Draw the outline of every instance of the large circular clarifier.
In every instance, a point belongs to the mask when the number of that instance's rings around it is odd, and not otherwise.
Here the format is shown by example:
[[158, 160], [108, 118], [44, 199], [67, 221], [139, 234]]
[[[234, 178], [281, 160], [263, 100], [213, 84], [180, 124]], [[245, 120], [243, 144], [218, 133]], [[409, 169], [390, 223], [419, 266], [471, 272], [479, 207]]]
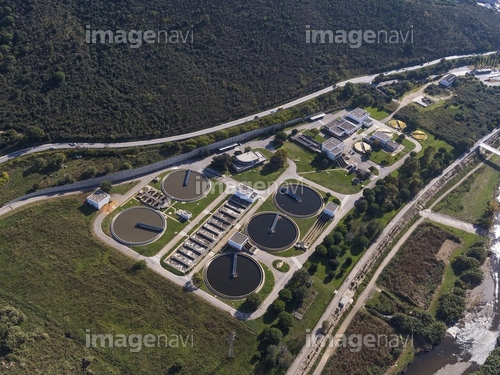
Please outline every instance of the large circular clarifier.
[[259, 290], [263, 283], [264, 279], [264, 273], [260, 264], [248, 255], [237, 253], [226, 253], [214, 257], [206, 267], [204, 274], [207, 287], [213, 292], [221, 297], [231, 299], [242, 299], [250, 294]]
[[162, 182], [161, 186], [163, 193], [175, 200], [188, 202], [189, 201], [193, 201], [203, 198], [210, 190], [210, 181], [200, 173], [195, 171], [182, 169], [173, 172], [167, 175]]
[[311, 217], [319, 213], [323, 206], [322, 196], [315, 190], [307, 186], [300, 184], [286, 184], [279, 187], [274, 196], [274, 202], [277, 208], [289, 215], [302, 218]]
[[166, 221], [164, 216], [159, 212], [149, 208], [143, 207], [131, 207], [118, 214], [111, 222], [111, 233], [116, 240], [126, 245], [138, 246], [147, 244], [156, 240], [162, 235], [166, 228]]
[[280, 251], [288, 249], [294, 245], [299, 236], [299, 230], [295, 222], [281, 213], [271, 212], [264, 212], [253, 216], [247, 224], [246, 231], [253, 244], [263, 250], [272, 251]]

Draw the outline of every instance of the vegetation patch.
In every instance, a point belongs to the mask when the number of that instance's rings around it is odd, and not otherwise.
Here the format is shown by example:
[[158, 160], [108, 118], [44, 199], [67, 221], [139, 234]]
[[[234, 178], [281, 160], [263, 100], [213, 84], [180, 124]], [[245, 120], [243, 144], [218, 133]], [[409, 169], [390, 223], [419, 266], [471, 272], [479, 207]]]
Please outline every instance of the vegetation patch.
[[[381, 345], [376, 344], [370, 347], [360, 342], [358, 348], [356, 345], [357, 341], [351, 338], [351, 342], [344, 345], [340, 345], [329, 360], [324, 371], [327, 373], [333, 373], [359, 375], [374, 374], [382, 374], [390, 368], [402, 352], [406, 343], [410, 345], [410, 339], [407, 343], [405, 337], [398, 337], [396, 331], [386, 322], [366, 312], [360, 311], [354, 318], [344, 335], [348, 338], [352, 335], [361, 338], [371, 334], [376, 339], [382, 337], [386, 337], [387, 341], [381, 342]], [[395, 345], [394, 337], [398, 338], [398, 345]], [[389, 345], [391, 338], [393, 345]]]
[[421, 224], [405, 243], [396, 256], [384, 270], [378, 280], [379, 284], [407, 302], [424, 309], [428, 307], [434, 293], [440, 284], [442, 280], [444, 272], [444, 262], [436, 257], [443, 244], [447, 239], [460, 243], [460, 239], [455, 236], [451, 233], [429, 223]]
[[[227, 315], [147, 269], [134, 271], [134, 261], [103, 245], [93, 237], [90, 228], [94, 215], [81, 200], [72, 198], [53, 201], [25, 209], [0, 221], [0, 262], [2, 266], [0, 292], [9, 304], [25, 311], [28, 305], [43, 322], [61, 328], [49, 333], [57, 338], [48, 342], [52, 345], [38, 345], [28, 354], [33, 357], [27, 368], [19, 369], [17, 373], [35, 373], [43, 364], [55, 369], [55, 373], [79, 373], [82, 359], [89, 354], [99, 357], [104, 364], [96, 368], [96, 373], [119, 373], [123, 374], [152, 373], [167, 373], [175, 369], [187, 373], [252, 373], [254, 365], [250, 363], [257, 337], [241, 323]], [[95, 333], [126, 334], [194, 334], [194, 346], [164, 349], [148, 348], [133, 354], [127, 348], [86, 349], [85, 344], [85, 330], [90, 328]], [[235, 357], [227, 361], [227, 334], [235, 330], [237, 337]], [[53, 346], [56, 341], [65, 342], [64, 346]], [[61, 223], [72, 230], [63, 230]]]

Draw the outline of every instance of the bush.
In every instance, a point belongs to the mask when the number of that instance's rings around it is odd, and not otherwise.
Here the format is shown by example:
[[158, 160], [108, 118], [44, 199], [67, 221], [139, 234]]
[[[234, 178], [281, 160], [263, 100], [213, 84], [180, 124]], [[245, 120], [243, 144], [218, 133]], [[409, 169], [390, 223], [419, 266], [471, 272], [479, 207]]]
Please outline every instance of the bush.
[[245, 305], [246, 303], [246, 305], [250, 311], [254, 311], [259, 307], [260, 303], [261, 303], [260, 298], [256, 293], [251, 293], [246, 299]]
[[285, 303], [289, 303], [293, 298], [292, 293], [289, 289], [285, 288], [280, 291], [279, 292], [279, 298], [285, 302]]
[[290, 313], [286, 312], [281, 312], [278, 316], [278, 326], [282, 328], [282, 329], [286, 331], [293, 326], [294, 322], [294, 318], [293, 317]]

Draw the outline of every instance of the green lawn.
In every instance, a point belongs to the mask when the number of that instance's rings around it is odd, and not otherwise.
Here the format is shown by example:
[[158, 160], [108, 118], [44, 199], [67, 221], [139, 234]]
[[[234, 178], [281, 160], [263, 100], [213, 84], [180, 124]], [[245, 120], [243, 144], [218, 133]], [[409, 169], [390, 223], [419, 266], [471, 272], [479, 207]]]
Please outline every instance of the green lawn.
[[353, 185], [351, 181], [356, 176], [352, 175], [348, 175], [346, 171], [342, 169], [326, 169], [328, 170], [309, 173], [301, 173], [300, 175], [304, 178], [311, 181], [315, 182], [327, 188], [337, 192], [341, 194], [353, 194], [357, 193], [362, 189], [361, 185]]
[[[131, 267], [134, 262], [96, 240], [89, 229], [95, 213], [87, 208], [82, 197], [56, 200], [22, 210], [0, 221], [0, 261], [2, 268], [0, 275], [0, 304], [15, 306], [27, 314], [31, 325], [40, 322], [40, 329], [49, 334], [44, 340], [29, 340], [21, 354], [26, 366], [12, 373], [38, 373], [42, 367], [44, 373], [80, 373], [81, 358], [89, 355], [95, 358], [90, 368], [97, 374], [166, 374], [176, 367], [186, 374], [253, 374], [255, 364], [250, 363], [257, 344], [256, 335], [235, 319], [148, 270], [132, 272]], [[111, 348], [97, 349], [85, 347], [86, 328], [93, 333], [173, 335], [193, 335], [194, 346], [162, 348], [143, 348], [141, 352], [131, 353], [128, 348]], [[227, 334], [235, 330], [237, 338], [234, 359], [227, 360]]]
[[121, 185], [114, 185], [112, 188], [111, 193], [116, 194], [124, 195], [126, 193], [139, 183], [137, 182], [139, 181], [132, 181], [132, 182], [120, 184]]
[[[288, 167], [287, 163], [283, 168], [276, 170], [272, 168], [268, 161], [265, 165], [240, 173], [233, 173], [232, 178], [243, 183], [252, 187], [258, 190], [266, 190]], [[260, 151], [269, 158], [273, 155], [271, 153], [269, 150], [257, 149], [253, 151]]]
[[376, 120], [381, 120], [389, 116], [390, 114], [384, 110], [374, 107], [368, 107], [363, 109], [370, 113], [370, 117], [371, 117]]
[[423, 130], [427, 135], [427, 139], [425, 140], [418, 140], [418, 141], [422, 146], [422, 150], [417, 154], [417, 158], [423, 155], [426, 148], [430, 147], [431, 146], [435, 147], [437, 151], [439, 148], [443, 147], [448, 151], [454, 152], [453, 151], [453, 147], [444, 141], [445, 140], [436, 139], [435, 136], [424, 130]]
[[483, 166], [468, 178], [434, 207], [435, 211], [443, 213], [471, 223], [477, 222], [487, 210], [487, 204], [497, 192], [500, 179], [500, 158], [495, 156]]
[[310, 129], [308, 129], [303, 132], [304, 135], [308, 136], [313, 139], [320, 143], [322, 143], [327, 139], [321, 135], [321, 133], [316, 134]]
[[317, 167], [311, 163], [316, 157], [318, 155], [290, 141], [286, 141], [282, 147], [284, 149], [288, 152], [288, 157], [296, 164], [297, 168], [297, 172], [317, 171]]
[[374, 151], [371, 153], [370, 160], [371, 160], [379, 165], [384, 166], [390, 166], [401, 159], [415, 148], [415, 144], [406, 138], [402, 143], [405, 148], [394, 156], [388, 153], [381, 150], [379, 151]]

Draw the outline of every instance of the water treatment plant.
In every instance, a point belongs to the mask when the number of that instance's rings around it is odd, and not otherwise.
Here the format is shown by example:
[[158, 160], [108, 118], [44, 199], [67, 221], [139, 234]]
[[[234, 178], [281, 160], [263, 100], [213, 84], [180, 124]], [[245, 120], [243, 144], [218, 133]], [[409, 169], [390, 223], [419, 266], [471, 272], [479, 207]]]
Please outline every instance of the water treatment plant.
[[302, 184], [286, 184], [281, 186], [280, 186], [274, 196], [274, 202], [275, 206], [287, 215], [298, 217], [310, 217], [314, 216], [320, 212], [323, 206], [323, 200], [320, 194], [316, 190]]
[[119, 242], [126, 245], [137, 246], [148, 244], [158, 239], [163, 233], [167, 226], [165, 217], [159, 212], [150, 208], [142, 207], [131, 207], [121, 212], [112, 220], [110, 230], [114, 238]]
[[246, 228], [246, 232], [248, 235], [251, 242], [260, 249], [272, 252], [280, 251], [288, 249], [293, 246], [299, 237], [299, 228], [293, 220], [281, 213], [273, 212], [265, 212], [254, 215], [249, 221]]
[[188, 169], [183, 169], [169, 173], [163, 180], [161, 186], [163, 193], [174, 200], [186, 202], [194, 201], [203, 198], [210, 190], [211, 184], [209, 179], [205, 177], [202, 173]]
[[223, 298], [230, 299], [242, 299], [250, 294], [258, 291], [264, 282], [264, 273], [261, 265], [249, 255], [233, 252], [228, 252], [216, 256], [205, 266], [204, 275], [205, 282], [210, 291]]

